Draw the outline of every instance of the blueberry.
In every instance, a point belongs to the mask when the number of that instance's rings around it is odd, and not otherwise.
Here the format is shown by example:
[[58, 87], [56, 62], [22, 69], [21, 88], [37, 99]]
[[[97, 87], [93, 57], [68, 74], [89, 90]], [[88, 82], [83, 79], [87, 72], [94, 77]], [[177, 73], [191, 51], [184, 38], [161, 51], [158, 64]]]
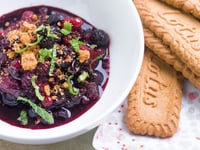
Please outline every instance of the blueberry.
[[11, 66], [8, 70], [8, 71], [12, 77], [13, 79], [17, 80], [21, 80], [21, 74], [22, 70], [17, 70], [16, 68], [12, 67]]
[[40, 48], [44, 48], [51, 49], [55, 43], [57, 41], [53, 38], [47, 37], [48, 38], [44, 38], [39, 44]]
[[103, 74], [99, 71], [95, 70], [92, 74], [91, 79], [91, 81], [95, 82], [96, 84], [101, 85], [101, 83], [102, 83], [104, 78]]
[[28, 114], [30, 118], [34, 118], [38, 116], [36, 112], [32, 109], [29, 109], [28, 112]]
[[65, 94], [70, 97], [66, 98], [65, 105], [66, 108], [71, 108], [76, 105], [80, 104], [81, 100], [81, 98], [82, 97], [78, 96], [71, 97], [70, 93], [69, 95], [65, 93]]
[[99, 97], [98, 85], [94, 82], [86, 82], [84, 83], [87, 91], [85, 94], [90, 100], [97, 100]]
[[64, 107], [62, 107], [61, 110], [58, 111], [56, 115], [58, 117], [66, 120], [67, 119], [71, 118], [71, 111], [68, 109]]
[[58, 22], [63, 20], [65, 18], [61, 15], [53, 14], [51, 14], [48, 19], [47, 22], [48, 24], [52, 25], [57, 23]]
[[70, 66], [70, 63], [69, 62], [65, 62], [61, 64], [60, 67], [61, 71], [66, 72], [68, 67]]
[[92, 42], [100, 47], [107, 47], [109, 43], [109, 38], [107, 34], [102, 30], [98, 29], [97, 29], [93, 31], [90, 38]]
[[18, 105], [18, 101], [15, 99], [17, 98], [9, 94], [5, 93], [3, 93], [2, 96], [2, 100], [5, 105], [10, 106], [17, 106]]

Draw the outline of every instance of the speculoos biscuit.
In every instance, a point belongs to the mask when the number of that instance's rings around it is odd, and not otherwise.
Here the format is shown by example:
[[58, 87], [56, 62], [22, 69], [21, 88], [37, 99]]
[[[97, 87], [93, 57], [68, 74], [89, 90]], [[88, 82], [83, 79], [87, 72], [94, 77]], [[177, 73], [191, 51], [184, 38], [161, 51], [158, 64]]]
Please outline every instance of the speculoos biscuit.
[[169, 46], [164, 45], [161, 39], [160, 39], [151, 31], [146, 27], [144, 25], [144, 37], [146, 46], [150, 49], [159, 57], [167, 63], [173, 66], [173, 68], [177, 71], [181, 72], [184, 77], [189, 80], [192, 84], [198, 88], [200, 88], [200, 76], [195, 75], [190, 68], [188, 68], [186, 64], [182, 62], [180, 58], [170, 50]]
[[200, 1], [198, 0], [159, 0], [162, 1], [170, 5], [171, 5], [176, 8], [183, 10], [183, 11], [192, 15], [198, 19], [200, 19]]
[[171, 136], [175, 133], [178, 127], [181, 106], [182, 92], [182, 81], [179, 74], [169, 65], [159, 58], [153, 52], [147, 49], [145, 51], [143, 63], [138, 77], [132, 89], [129, 94], [128, 99], [128, 104], [125, 115], [125, 122], [129, 130], [135, 134], [144, 135], [154, 136], [163, 138]]
[[164, 3], [158, 0], [134, 0], [134, 3], [140, 15], [142, 21], [145, 26], [149, 28], [152, 32], [156, 34], [156, 36], [162, 40], [165, 45], [169, 46], [170, 50], [178, 56], [184, 64], [186, 64], [196, 75], [200, 76], [200, 22], [196, 19], [190, 15], [183, 12], [183, 11], [176, 9], [171, 6]]

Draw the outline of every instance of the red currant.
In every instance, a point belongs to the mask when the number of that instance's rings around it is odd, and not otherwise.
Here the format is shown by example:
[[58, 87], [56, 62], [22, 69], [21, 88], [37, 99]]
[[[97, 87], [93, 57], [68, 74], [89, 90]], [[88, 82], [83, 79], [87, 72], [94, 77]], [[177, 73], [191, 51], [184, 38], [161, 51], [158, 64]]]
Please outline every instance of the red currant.
[[71, 19], [71, 23], [73, 24], [73, 27], [78, 28], [80, 28], [82, 26], [83, 22], [80, 18], [76, 17]]
[[52, 99], [50, 98], [52, 97], [46, 96], [42, 102], [43, 106], [46, 108], [52, 105], [53, 103]]

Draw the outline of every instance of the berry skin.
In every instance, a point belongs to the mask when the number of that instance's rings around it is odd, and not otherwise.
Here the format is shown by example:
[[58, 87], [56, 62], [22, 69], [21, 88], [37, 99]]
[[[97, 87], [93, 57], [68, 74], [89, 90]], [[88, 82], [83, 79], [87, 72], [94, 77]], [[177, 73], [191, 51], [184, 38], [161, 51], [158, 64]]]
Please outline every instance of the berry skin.
[[76, 17], [71, 19], [71, 23], [73, 24], [73, 27], [78, 28], [80, 28], [82, 26], [83, 22], [80, 18]]
[[47, 21], [47, 23], [49, 23], [51, 25], [56, 24], [58, 22], [63, 20], [63, 16], [61, 15], [55, 14], [51, 14], [53, 15], [50, 15]]
[[53, 102], [51, 98], [52, 97], [46, 96], [44, 100], [43, 99], [42, 103], [45, 108], [47, 108], [53, 104]]
[[109, 42], [109, 38], [107, 34], [102, 30], [97, 29], [93, 31], [90, 38], [92, 42], [100, 47], [104, 47], [108, 46]]
[[76, 28], [80, 28], [81, 27], [83, 23], [82, 19], [81, 19], [77, 17], [72, 18], [74, 17], [68, 17], [68, 16], [64, 18], [64, 22], [68, 22], [72, 23], [73, 27]]
[[22, 20], [31, 21], [32, 19], [33, 14], [34, 15], [33, 11], [25, 11], [22, 15]]

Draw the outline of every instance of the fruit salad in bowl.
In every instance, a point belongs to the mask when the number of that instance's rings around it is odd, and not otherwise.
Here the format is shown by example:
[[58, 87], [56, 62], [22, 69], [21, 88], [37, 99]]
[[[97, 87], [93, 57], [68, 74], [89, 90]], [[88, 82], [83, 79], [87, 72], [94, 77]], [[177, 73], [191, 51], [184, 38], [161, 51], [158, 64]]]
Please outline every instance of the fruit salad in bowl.
[[97, 29], [83, 19], [68, 12], [60, 9], [46, 6], [37, 6], [24, 8], [5, 15], [0, 18], [1, 31], [0, 40], [1, 45], [0, 56], [0, 65], [1, 69], [0, 74], [0, 91], [1, 95], [0, 114], [1, 119], [17, 126], [32, 128], [43, 128], [54, 127], [74, 119], [94, 104], [100, 97], [108, 80], [109, 72], [109, 37], [107, 33], [101, 29]]
[[[69, 139], [84, 133], [99, 125], [104, 118], [112, 112], [123, 102], [135, 81], [139, 72], [143, 58], [144, 44], [142, 26], [139, 16], [131, 0], [121, 0], [116, 2], [113, 0], [78, 0], [74, 1], [66, 0], [51, 1], [45, 0], [22, 0], [18, 3], [11, 0], [7, 0], [7, 3], [2, 3], [0, 11], [0, 99], [0, 139], [7, 140], [18, 143], [33, 144], [42, 144], [53, 143]], [[120, 9], [126, 10], [119, 13]]]

